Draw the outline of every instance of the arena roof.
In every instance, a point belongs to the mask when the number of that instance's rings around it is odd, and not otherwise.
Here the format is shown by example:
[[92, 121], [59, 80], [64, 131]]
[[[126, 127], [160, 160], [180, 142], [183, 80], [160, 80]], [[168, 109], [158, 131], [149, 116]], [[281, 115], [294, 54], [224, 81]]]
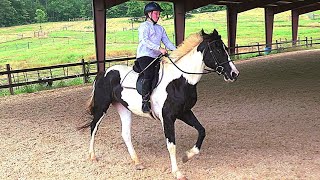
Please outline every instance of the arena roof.
[[[211, 4], [228, 6], [227, 7], [228, 47], [235, 47], [236, 40], [237, 18], [238, 13], [257, 8], [265, 8], [265, 20], [266, 44], [272, 43], [272, 38], [274, 15], [285, 11], [292, 10], [292, 39], [294, 42], [297, 38], [299, 15], [313, 11], [320, 10], [320, 4], [319, 0], [162, 0], [165, 2], [171, 2], [174, 4], [175, 24], [175, 32], [176, 44], [180, 44], [184, 40], [185, 26], [185, 13], [191, 10]], [[106, 9], [125, 2], [129, 0], [93, 0], [95, 30], [96, 52], [97, 60], [100, 62], [98, 66], [99, 71], [103, 71], [105, 67], [104, 62], [105, 58], [106, 28]]]

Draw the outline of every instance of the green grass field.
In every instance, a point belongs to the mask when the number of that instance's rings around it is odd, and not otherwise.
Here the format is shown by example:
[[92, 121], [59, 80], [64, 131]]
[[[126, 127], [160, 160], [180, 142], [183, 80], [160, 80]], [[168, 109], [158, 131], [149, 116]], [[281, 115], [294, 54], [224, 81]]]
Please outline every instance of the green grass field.
[[[28, 25], [4, 28], [0, 28], [0, 72], [8, 62], [13, 69], [44, 66], [74, 62], [78, 62], [82, 59], [89, 60], [95, 59], [95, 52], [93, 26], [93, 21], [78, 21], [76, 22], [65, 22], [43, 23], [41, 26], [43, 30], [39, 33], [44, 35], [37, 37], [37, 33], [39, 30], [39, 24]], [[130, 24], [129, 18], [117, 18], [113, 19], [107, 19], [107, 58], [123, 56], [134, 56], [136, 49], [138, 38], [137, 28], [139, 27], [139, 23]], [[255, 9], [239, 14], [238, 18], [237, 39], [237, 44], [241, 45], [245, 45], [258, 42], [263, 44], [265, 42], [264, 31], [264, 13], [263, 9]], [[226, 11], [222, 11], [214, 13], [193, 14], [195, 16], [186, 20], [186, 36], [192, 33], [200, 31], [202, 28], [208, 32], [217, 29], [222, 36], [223, 40], [227, 43]], [[275, 15], [274, 32], [273, 40], [280, 39], [291, 39], [291, 26], [290, 11]], [[298, 36], [302, 38], [307, 37], [320, 38], [320, 19], [311, 19], [306, 15], [301, 15], [300, 18]], [[174, 26], [173, 19], [167, 20], [160, 20], [159, 24], [164, 26], [170, 39], [174, 41]], [[314, 14], [320, 14], [317, 10]]]

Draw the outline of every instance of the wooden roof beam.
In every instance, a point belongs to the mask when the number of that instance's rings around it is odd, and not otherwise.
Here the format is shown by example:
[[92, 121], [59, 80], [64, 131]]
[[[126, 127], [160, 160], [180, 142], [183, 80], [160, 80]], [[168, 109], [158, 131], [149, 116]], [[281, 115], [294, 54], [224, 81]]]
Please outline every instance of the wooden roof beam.
[[294, 9], [292, 10], [296, 12], [297, 12], [298, 16], [299, 15], [311, 12], [318, 10], [320, 10], [320, 3], [313, 3], [315, 4], [310, 4], [310, 5]]
[[108, 9], [112, 7], [123, 3], [127, 1], [128, 0], [105, 0], [105, 9]]
[[190, 11], [194, 9], [195, 9], [211, 4], [213, 4], [219, 0], [203, 0], [201, 1], [189, 1], [185, 2], [186, 4], [185, 3], [186, 12]]
[[279, 1], [280, 0], [268, 0], [264, 1], [259, 1], [249, 2], [241, 4], [241, 6], [237, 8], [237, 12], [239, 13], [249, 10], [265, 6], [265, 5], [272, 4]]
[[297, 8], [306, 6], [319, 2], [319, 0], [310, 0], [306, 1], [302, 1], [294, 2], [289, 4], [281, 5], [274, 7], [273, 6], [274, 10], [274, 14], [276, 14], [290, 10], [295, 9]]

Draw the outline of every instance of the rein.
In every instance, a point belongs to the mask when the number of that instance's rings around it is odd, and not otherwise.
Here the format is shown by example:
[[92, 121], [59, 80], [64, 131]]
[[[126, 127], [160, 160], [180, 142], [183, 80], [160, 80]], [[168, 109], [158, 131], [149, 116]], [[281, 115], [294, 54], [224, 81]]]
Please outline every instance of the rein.
[[196, 73], [198, 72], [187, 72], [178, 67], [169, 56], [168, 54], [165, 55], [177, 69], [184, 73], [189, 74], [194, 74], [198, 75], [207, 74], [214, 72], [216, 72], [216, 70], [206, 69], [204, 69], [208, 72]]
[[[228, 61], [221, 63], [220, 64], [216, 57], [213, 53], [213, 51], [211, 47], [210, 48], [210, 44], [214, 43], [215, 42], [219, 40], [215, 40], [211, 42], [209, 42], [207, 43], [207, 47], [205, 48], [204, 52], [205, 53], [209, 52], [205, 50], [208, 48], [211, 56], [212, 57], [214, 61], [216, 66], [218, 66], [214, 69], [203, 69], [207, 72], [199, 72], [201, 73], [193, 72], [187, 72], [178, 67], [169, 56], [168, 54], [164, 55], [165, 56], [166, 56], [177, 69], [184, 73], [188, 74], [192, 74], [199, 75], [208, 74], [214, 72], [215, 72], [219, 75], [221, 75], [223, 73], [224, 69], [222, 65], [223, 65], [232, 61]], [[223, 45], [225, 46], [224, 43]]]

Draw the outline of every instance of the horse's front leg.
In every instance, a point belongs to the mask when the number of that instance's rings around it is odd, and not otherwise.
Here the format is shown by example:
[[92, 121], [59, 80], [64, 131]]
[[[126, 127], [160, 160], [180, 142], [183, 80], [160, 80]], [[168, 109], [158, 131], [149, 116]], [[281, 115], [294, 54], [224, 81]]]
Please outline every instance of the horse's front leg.
[[171, 170], [174, 176], [179, 180], [186, 180], [187, 178], [182, 174], [178, 168], [177, 164], [176, 155], [176, 151], [175, 134], [175, 130], [174, 126], [175, 118], [164, 117], [163, 122], [164, 133], [165, 135], [167, 144], [167, 148], [169, 152], [171, 163]]
[[182, 115], [177, 118], [180, 119], [184, 122], [190, 126], [195, 128], [198, 132], [198, 138], [196, 144], [188, 151], [186, 153], [182, 160], [184, 163], [191, 159], [194, 156], [198, 154], [199, 154], [201, 146], [206, 134], [205, 135], [205, 130], [203, 126], [200, 123], [191, 110], [188, 111], [183, 113], [182, 114]]

